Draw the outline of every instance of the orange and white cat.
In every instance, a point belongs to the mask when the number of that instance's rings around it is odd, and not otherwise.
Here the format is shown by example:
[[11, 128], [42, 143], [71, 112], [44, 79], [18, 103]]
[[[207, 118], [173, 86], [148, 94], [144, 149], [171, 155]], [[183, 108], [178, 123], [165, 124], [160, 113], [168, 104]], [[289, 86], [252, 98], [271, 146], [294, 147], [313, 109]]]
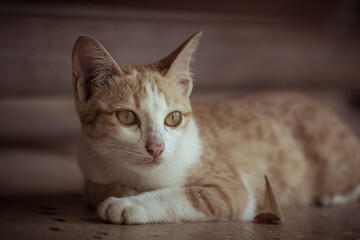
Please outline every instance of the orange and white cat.
[[82, 126], [82, 135], [79, 146], [79, 163], [85, 179], [85, 194], [90, 204], [97, 208], [101, 219], [113, 223], [135, 224], [163, 222], [199, 221], [241, 219], [252, 220], [256, 210], [263, 202], [265, 188], [264, 175], [269, 177], [281, 205], [304, 205], [312, 203], [317, 199], [326, 204], [339, 204], [357, 199], [360, 194], [360, 143], [354, 134], [334, 115], [319, 103], [300, 94], [282, 93], [268, 93], [245, 96], [240, 98], [213, 102], [190, 102], [189, 97], [193, 87], [190, 65], [193, 54], [197, 47], [201, 33], [196, 33], [166, 58], [152, 64], [117, 65], [101, 44], [90, 36], [81, 36], [75, 44], [72, 55], [73, 77], [76, 105]]

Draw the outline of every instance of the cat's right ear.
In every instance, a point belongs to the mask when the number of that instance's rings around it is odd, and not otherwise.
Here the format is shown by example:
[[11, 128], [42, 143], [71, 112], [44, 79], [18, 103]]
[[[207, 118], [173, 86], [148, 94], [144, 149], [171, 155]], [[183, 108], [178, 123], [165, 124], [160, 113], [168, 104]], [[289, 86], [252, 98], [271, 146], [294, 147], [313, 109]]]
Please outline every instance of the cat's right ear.
[[158, 62], [154, 64], [159, 71], [163, 74], [175, 80], [181, 87], [185, 95], [189, 96], [191, 92], [193, 87], [193, 83], [192, 74], [190, 68], [191, 62], [193, 58], [194, 52], [196, 51], [202, 32], [198, 32], [193, 35], [188, 39], [180, 46], [168, 56]]
[[76, 97], [78, 101], [83, 102], [88, 101], [98, 86], [103, 85], [105, 81], [106, 81], [113, 76], [118, 74], [121, 70], [113, 59], [102, 45], [96, 40], [90, 36], [82, 35], [77, 40], [74, 46], [72, 53], [73, 82], [73, 85]]

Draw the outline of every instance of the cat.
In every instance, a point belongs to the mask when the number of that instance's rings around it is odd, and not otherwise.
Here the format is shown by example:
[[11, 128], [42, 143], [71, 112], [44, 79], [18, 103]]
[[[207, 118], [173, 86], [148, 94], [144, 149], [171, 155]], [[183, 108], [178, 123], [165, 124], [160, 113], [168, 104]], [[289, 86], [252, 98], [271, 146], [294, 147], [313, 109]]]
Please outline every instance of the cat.
[[193, 81], [190, 65], [202, 32], [193, 35], [167, 57], [155, 63], [144, 65], [140, 64], [118, 65], [100, 43], [90, 36], [80, 36], [74, 46], [72, 56], [74, 94], [78, 113], [82, 127], [82, 135], [79, 141], [79, 164], [85, 179], [85, 195], [90, 205], [96, 208], [101, 219], [110, 223], [125, 224], [164, 223], [191, 221], [243, 220], [252, 220], [264, 200], [265, 183], [263, 176], [268, 175], [281, 205], [308, 205], [317, 200], [326, 205], [339, 204], [356, 200], [360, 194], [360, 143], [356, 136], [328, 109], [313, 99], [298, 93], [276, 92], [259, 93], [220, 101], [190, 101]]

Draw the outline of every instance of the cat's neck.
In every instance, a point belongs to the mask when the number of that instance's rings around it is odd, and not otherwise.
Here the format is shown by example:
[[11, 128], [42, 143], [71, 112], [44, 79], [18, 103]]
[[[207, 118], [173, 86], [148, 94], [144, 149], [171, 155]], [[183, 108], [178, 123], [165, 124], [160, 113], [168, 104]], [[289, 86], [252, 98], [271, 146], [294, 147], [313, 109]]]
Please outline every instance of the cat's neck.
[[[86, 180], [98, 183], [107, 184], [111, 184], [116, 183], [130, 187], [138, 190], [145, 191], [162, 188], [183, 185], [188, 175], [191, 166], [199, 162], [202, 154], [202, 144], [197, 126], [195, 120], [191, 119], [187, 130], [172, 157], [156, 168], [139, 172], [122, 163], [120, 159], [116, 159], [112, 156], [111, 158], [106, 155], [106, 152], [97, 154], [89, 154], [87, 153], [95, 151], [90, 141], [85, 135], [80, 139], [79, 160], [80, 165]], [[98, 169], [100, 165], [102, 169]]]

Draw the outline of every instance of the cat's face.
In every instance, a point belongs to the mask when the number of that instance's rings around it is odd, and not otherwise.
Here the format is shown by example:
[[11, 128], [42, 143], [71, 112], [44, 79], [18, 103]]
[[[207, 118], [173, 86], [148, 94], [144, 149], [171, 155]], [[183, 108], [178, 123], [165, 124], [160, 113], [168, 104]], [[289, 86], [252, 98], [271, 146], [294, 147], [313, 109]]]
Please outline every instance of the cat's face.
[[89, 138], [94, 150], [94, 154], [126, 164], [133, 169], [141, 171], [153, 169], [167, 161], [171, 161], [171, 157], [178, 151], [182, 140], [188, 129], [188, 125], [191, 120], [191, 109], [189, 97], [192, 87], [192, 81], [189, 66], [192, 53], [195, 49], [200, 34], [192, 37], [165, 59], [154, 64], [146, 65], [129, 65], [117, 66], [105, 50], [96, 40], [86, 37], [81, 37], [75, 45], [73, 53], [74, 85], [77, 108], [85, 135]]
[[181, 87], [173, 81], [164, 77], [159, 74], [152, 72], [143, 67], [138, 66], [137, 68], [128, 67], [128, 72], [121, 77], [115, 76], [110, 84], [99, 89], [93, 96], [91, 103], [91, 109], [83, 111], [79, 111], [79, 114], [90, 120], [83, 122], [83, 128], [91, 139], [94, 145], [93, 147], [102, 152], [109, 157], [118, 158], [135, 168], [144, 168], [155, 167], [171, 157], [177, 149], [177, 147], [187, 129], [187, 125], [191, 118], [191, 108], [188, 96], [182, 94]]

